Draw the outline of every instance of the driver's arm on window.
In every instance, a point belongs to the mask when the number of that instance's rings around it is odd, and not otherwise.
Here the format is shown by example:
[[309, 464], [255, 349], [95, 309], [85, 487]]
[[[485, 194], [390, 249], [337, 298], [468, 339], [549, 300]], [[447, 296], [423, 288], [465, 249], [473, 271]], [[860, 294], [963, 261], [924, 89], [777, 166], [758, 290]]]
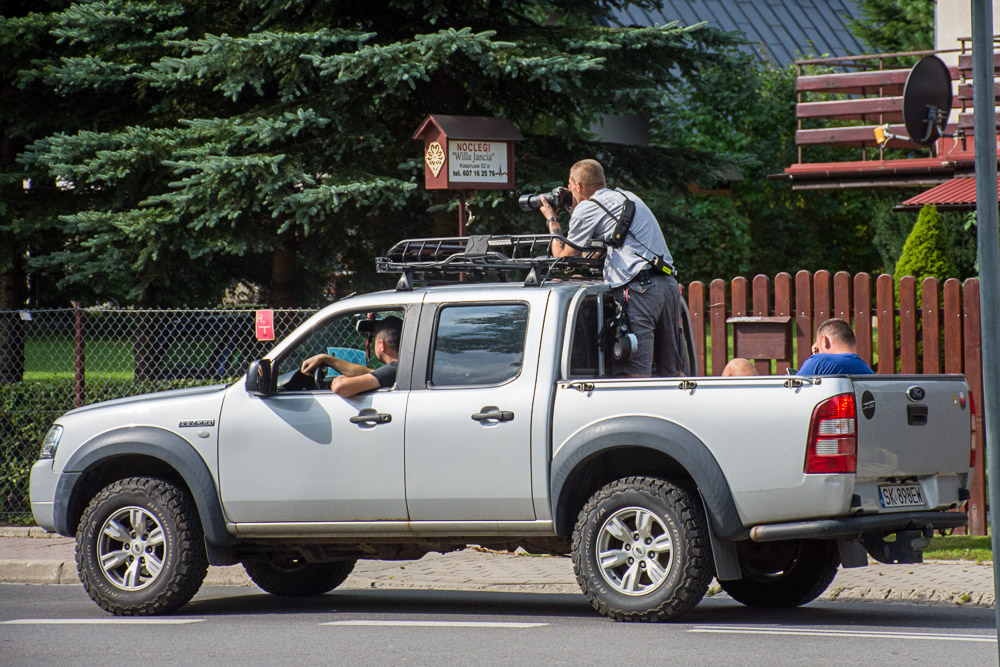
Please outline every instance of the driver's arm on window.
[[352, 377], [360, 376], [371, 373], [372, 369], [362, 365], [352, 363], [334, 356], [325, 354], [319, 354], [308, 358], [302, 363], [301, 370], [303, 374], [310, 375], [318, 368], [322, 366], [327, 366], [332, 368], [338, 372], [343, 376]]
[[345, 375], [338, 376], [333, 379], [330, 387], [333, 392], [345, 397], [352, 396], [359, 393], [376, 390], [380, 386], [377, 378], [369, 373], [352, 377]]

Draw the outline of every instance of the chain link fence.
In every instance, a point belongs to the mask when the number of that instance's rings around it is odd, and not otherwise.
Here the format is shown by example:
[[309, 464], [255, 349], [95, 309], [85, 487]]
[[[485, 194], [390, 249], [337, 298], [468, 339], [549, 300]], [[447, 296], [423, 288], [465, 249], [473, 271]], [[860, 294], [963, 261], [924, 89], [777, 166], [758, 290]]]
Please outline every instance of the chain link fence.
[[232, 382], [243, 374], [249, 362], [262, 356], [316, 310], [273, 310], [274, 341], [257, 340], [255, 310], [161, 310], [75, 309], [0, 311], [0, 523], [26, 523], [31, 519], [27, 480], [46, 430], [59, 415], [76, 407], [101, 401], [170, 389]]

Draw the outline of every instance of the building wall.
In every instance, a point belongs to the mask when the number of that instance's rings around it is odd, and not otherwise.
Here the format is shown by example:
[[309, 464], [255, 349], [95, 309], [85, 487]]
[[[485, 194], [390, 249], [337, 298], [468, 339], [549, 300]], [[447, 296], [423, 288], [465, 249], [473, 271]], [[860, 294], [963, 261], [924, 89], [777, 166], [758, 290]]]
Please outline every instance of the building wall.
[[[958, 49], [961, 45], [958, 39], [971, 37], [972, 32], [971, 23], [971, 0], [937, 0], [935, 12], [935, 50]], [[1000, 14], [1000, 0], [993, 0], [993, 10], [994, 34], [998, 34], [998, 14]], [[950, 66], [956, 66], [958, 62], [958, 53], [939, 54], [941, 58]]]

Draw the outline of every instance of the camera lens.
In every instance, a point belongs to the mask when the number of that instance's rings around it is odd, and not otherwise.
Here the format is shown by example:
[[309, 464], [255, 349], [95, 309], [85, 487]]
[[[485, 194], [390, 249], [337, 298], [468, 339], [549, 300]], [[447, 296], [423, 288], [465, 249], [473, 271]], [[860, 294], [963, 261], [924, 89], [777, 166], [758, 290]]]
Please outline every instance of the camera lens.
[[542, 203], [542, 197], [545, 195], [534, 195], [526, 194], [519, 197], [518, 204], [521, 210], [527, 212], [541, 207]]

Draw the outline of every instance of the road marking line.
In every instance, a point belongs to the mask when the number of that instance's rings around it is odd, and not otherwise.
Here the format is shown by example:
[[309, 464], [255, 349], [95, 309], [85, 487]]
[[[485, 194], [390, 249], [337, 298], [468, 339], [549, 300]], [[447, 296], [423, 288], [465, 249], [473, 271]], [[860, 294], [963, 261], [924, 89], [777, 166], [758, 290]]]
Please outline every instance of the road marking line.
[[759, 635], [794, 635], [799, 636], [895, 639], [907, 639], [940, 641], [997, 642], [997, 637], [988, 635], [930, 633], [891, 631], [862, 631], [792, 628], [780, 628], [766, 627], [758, 628], [734, 626], [698, 626], [687, 630], [694, 633], [736, 634]]
[[178, 625], [202, 622], [207, 619], [175, 619], [169, 618], [165, 619], [147, 618], [109, 618], [99, 619], [18, 619], [6, 621], [0, 621], [0, 625]]
[[506, 622], [440, 621], [413, 621], [347, 620], [345, 621], [335, 621], [323, 623], [320, 625], [335, 626], [388, 626], [411, 627], [452, 627], [475, 628], [505, 628], [520, 629], [540, 627], [550, 625], [546, 623]]

